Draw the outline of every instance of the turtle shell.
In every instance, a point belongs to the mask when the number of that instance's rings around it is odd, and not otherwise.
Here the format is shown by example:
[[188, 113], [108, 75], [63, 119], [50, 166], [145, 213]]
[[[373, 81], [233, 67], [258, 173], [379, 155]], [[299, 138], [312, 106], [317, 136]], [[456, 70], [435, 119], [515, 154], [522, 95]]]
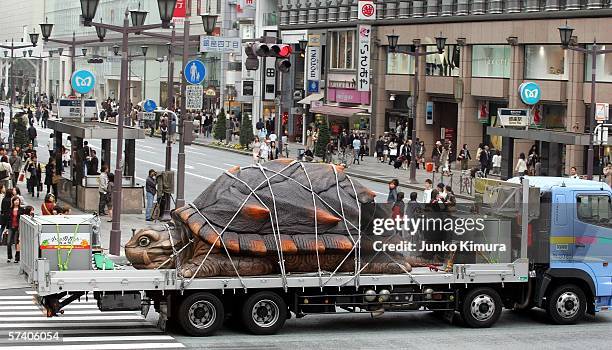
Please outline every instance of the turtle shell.
[[230, 252], [264, 255], [276, 252], [282, 248], [284, 253], [305, 254], [316, 252], [338, 253], [350, 251], [361, 227], [362, 209], [374, 203], [374, 193], [346, 175], [341, 167], [319, 163], [302, 163], [287, 159], [266, 162], [263, 166], [236, 167], [227, 171], [214, 182], [189, 206], [177, 209], [173, 215], [178, 225], [183, 224], [192, 234], [217, 247], [224, 243]]

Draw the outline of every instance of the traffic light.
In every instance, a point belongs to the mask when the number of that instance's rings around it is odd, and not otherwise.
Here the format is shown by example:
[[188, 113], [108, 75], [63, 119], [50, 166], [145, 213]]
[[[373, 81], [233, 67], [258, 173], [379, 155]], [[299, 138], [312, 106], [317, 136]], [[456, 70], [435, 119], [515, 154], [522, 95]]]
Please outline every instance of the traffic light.
[[269, 57], [270, 55], [270, 48], [267, 44], [263, 43], [255, 43], [254, 46], [256, 55], [262, 57]]
[[91, 58], [87, 60], [88, 63], [93, 64], [100, 64], [104, 62], [103, 58]]
[[245, 68], [248, 70], [257, 70], [259, 67], [259, 59], [256, 53], [255, 49], [255, 45], [254, 43], [250, 43], [245, 46], [245, 53], [247, 57], [245, 63]]
[[289, 58], [293, 50], [291, 46], [292, 45], [282, 44], [271, 45], [270, 51], [271, 55], [277, 58], [276, 67], [280, 72], [286, 73], [290, 71], [291, 65]]

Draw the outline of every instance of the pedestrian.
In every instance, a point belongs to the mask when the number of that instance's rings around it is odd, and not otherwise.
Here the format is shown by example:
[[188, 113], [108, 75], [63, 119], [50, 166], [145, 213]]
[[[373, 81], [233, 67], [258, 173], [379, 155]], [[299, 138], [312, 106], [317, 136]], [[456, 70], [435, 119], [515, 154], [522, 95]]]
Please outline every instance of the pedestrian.
[[45, 107], [43, 107], [42, 116], [42, 126], [43, 128], [47, 128], [47, 122], [49, 118], [49, 112], [47, 108]]
[[252, 153], [253, 160], [253, 164], [259, 164], [260, 158], [261, 144], [260, 140], [258, 136], [255, 136], [253, 144]]
[[431, 202], [431, 196], [433, 188], [433, 183], [431, 179], [426, 179], [425, 182], [425, 187], [423, 191], [423, 196], [422, 203], [424, 203], [426, 204]]
[[269, 138], [268, 140], [267, 137], [261, 142], [260, 149], [260, 160], [262, 163], [268, 160], [270, 151], [270, 143]]
[[490, 165], [488, 165], [492, 163], [492, 161], [488, 145], [484, 145], [484, 149], [480, 152], [479, 161], [480, 165], [480, 169], [484, 176], [485, 177], [487, 177], [489, 170]]
[[456, 198], [451, 186], [446, 184], [445, 189], [445, 197], [444, 202], [445, 206], [448, 211], [456, 211], [456, 205], [457, 203]]
[[526, 161], [526, 157], [524, 153], [520, 153], [519, 158], [516, 165], [515, 170], [517, 172], [518, 176], [524, 176], [526, 173], [528, 169]]
[[59, 178], [56, 172], [57, 172], [56, 161], [54, 157], [50, 157], [48, 162], [45, 168], [45, 178], [44, 183], [46, 186], [46, 194], [52, 193], [56, 199], [58, 196], [58, 190]]
[[536, 145], [532, 145], [531, 149], [530, 150], [526, 159], [527, 170], [529, 175], [537, 175], [536, 169], [536, 165], [540, 162], [538, 154]]
[[388, 193], [387, 203], [395, 203], [397, 200], [397, 196], [399, 184], [399, 180], [398, 179], [394, 179], [390, 181], [388, 185], [389, 189], [389, 195]]
[[443, 147], [442, 145], [442, 150], [440, 158], [440, 164], [442, 168], [442, 171], [443, 175], [448, 175], [450, 172], [450, 161], [449, 163], [450, 151], [448, 145], [444, 145]]
[[18, 155], [18, 151], [16, 147], [12, 151], [11, 155], [9, 158], [9, 163], [11, 167], [13, 173], [12, 176], [12, 183], [13, 187], [16, 187], [19, 180], [22, 164], [22, 158]]
[[361, 145], [361, 141], [360, 139], [356, 137], [352, 142], [353, 154], [353, 160], [352, 164], [355, 164], [356, 162], [359, 164], [360, 164], [360, 160], [359, 156], [360, 156]]
[[442, 183], [438, 183], [437, 187], [436, 185], [436, 190], [441, 199], [445, 200], [446, 199], [447, 193], [445, 190], [445, 185]]
[[384, 150], [384, 141], [382, 136], [379, 136], [378, 140], [376, 142], [376, 146], [375, 144], [376, 150], [376, 156], [378, 160], [378, 161], [383, 162]]
[[580, 179], [580, 177], [577, 173], [577, 168], [573, 166], [570, 169], [570, 176], [568, 177], [575, 179]]
[[442, 154], [442, 146], [440, 141], [436, 141], [436, 143], [432, 152], [432, 160], [434, 164], [434, 172], [439, 172], [439, 169], [441, 165], [441, 161], [440, 161]]
[[276, 142], [274, 141], [270, 141], [269, 160], [273, 160], [278, 159], [279, 151], [279, 150], [276, 145]]
[[0, 129], [3, 129], [4, 127], [5, 113], [3, 108], [0, 108]]
[[13, 176], [13, 171], [7, 157], [4, 154], [0, 159], [0, 185], [4, 186], [5, 188], [9, 188], [9, 185], [12, 174]]
[[47, 193], [47, 194], [44, 201], [41, 205], [41, 211], [42, 215], [46, 216], [49, 215], [56, 215], [57, 213], [55, 210], [56, 205], [56, 201], [54, 195], [50, 193]]
[[175, 115], [172, 115], [168, 129], [168, 133], [170, 140], [173, 144], [175, 143], [177, 128], [177, 120]]
[[49, 154], [50, 157], [54, 157], [54, 135], [55, 134], [51, 133], [46, 145], [48, 150]]
[[396, 143], [394, 138], [392, 138], [389, 143], [388, 145], [389, 151], [389, 162], [388, 164], [390, 165], [394, 163], [398, 156], [397, 143]]
[[91, 150], [91, 156], [88, 163], [87, 175], [89, 175], [93, 176], [98, 175], [99, 160], [97, 157], [97, 153], [95, 150]]
[[42, 116], [42, 106], [41, 108], [40, 106], [36, 108], [36, 111], [35, 116], [37, 125], [40, 125], [40, 121]]
[[[6, 224], [3, 219], [6, 212], [10, 207], [10, 198], [13, 194], [13, 190], [5, 188], [5, 187], [0, 185], [0, 245], [6, 245], [8, 238], [8, 233], [6, 230]], [[6, 203], [5, 201], [6, 198]]]
[[603, 170], [603, 174], [605, 177], [605, 181], [608, 185], [612, 186], [612, 163], [607, 163], [606, 167]]
[[88, 174], [89, 164], [91, 157], [91, 149], [88, 143], [88, 141], [84, 141], [83, 146], [83, 165], [82, 163], [83, 169], [83, 173], [87, 175]]
[[108, 215], [105, 213], [105, 209], [107, 202], [106, 197], [107, 195], [109, 178], [108, 177], [108, 169], [106, 165], [103, 165], [101, 171], [101, 173], [98, 179], [99, 205], [99, 215], [102, 216]]
[[166, 143], [166, 140], [168, 132], [168, 116], [166, 112], [162, 117], [160, 121], [160, 131], [162, 144]]
[[467, 147], [468, 147], [467, 144], [463, 144], [463, 146], [458, 155], [458, 160], [460, 161], [461, 169], [462, 171], [468, 170], [468, 164], [471, 159], [472, 159], [469, 151]]
[[10, 201], [10, 208], [6, 214], [6, 218], [4, 219], [7, 223], [8, 232], [7, 251], [7, 262], [10, 263], [13, 258], [12, 250], [12, 246], [15, 245], [15, 256], [14, 263], [19, 263], [20, 259], [19, 231], [20, 218], [23, 213], [23, 209], [21, 206], [21, 202], [19, 198], [14, 196]]
[[32, 125], [28, 128], [28, 136], [29, 142], [33, 144], [33, 147], [37, 147], [37, 132], [36, 128]]
[[115, 178], [113, 173], [108, 173], [107, 175], [108, 179], [107, 186], [106, 197], [105, 195], [106, 204], [108, 211], [109, 218], [108, 222], [112, 222], [112, 216], [113, 204], [112, 202], [113, 196], [114, 180]]
[[498, 150], [496, 150], [495, 153], [492, 158], [492, 173], [496, 175], [501, 175], [501, 160], [502, 162], [501, 152]]
[[155, 199], [157, 192], [157, 182], [156, 180], [157, 174], [154, 169], [149, 169], [148, 176], [146, 180], [146, 204], [145, 217], [146, 221], [152, 221], [152, 209], [154, 205]]
[[405, 195], [404, 192], [398, 192], [397, 195], [396, 201], [394, 203], [392, 209], [392, 217], [398, 219], [402, 218], [405, 214], [405, 206], [404, 199]]
[[406, 207], [405, 211], [405, 215], [409, 218], [415, 218], [418, 216], [417, 215], [421, 214], [421, 205], [417, 200], [418, 195], [417, 192], [411, 192], [410, 195], [409, 201]]
[[42, 183], [41, 174], [42, 176], [41, 166], [38, 161], [35, 153], [33, 153], [29, 160], [26, 164], [26, 170], [25, 170], [28, 175], [28, 190], [33, 198], [35, 194], [38, 198], [42, 189]]
[[327, 145], [326, 144], [325, 161], [327, 163], [331, 163], [334, 151], [334, 144], [333, 140], [330, 139]]

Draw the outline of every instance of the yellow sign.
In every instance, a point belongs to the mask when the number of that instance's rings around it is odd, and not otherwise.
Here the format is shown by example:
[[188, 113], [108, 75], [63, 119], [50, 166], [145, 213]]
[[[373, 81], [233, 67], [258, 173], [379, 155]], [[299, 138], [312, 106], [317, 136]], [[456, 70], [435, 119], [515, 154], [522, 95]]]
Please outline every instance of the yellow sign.
[[215, 89], [210, 88], [206, 90], [205, 93], [206, 96], [216, 96], [216, 92]]

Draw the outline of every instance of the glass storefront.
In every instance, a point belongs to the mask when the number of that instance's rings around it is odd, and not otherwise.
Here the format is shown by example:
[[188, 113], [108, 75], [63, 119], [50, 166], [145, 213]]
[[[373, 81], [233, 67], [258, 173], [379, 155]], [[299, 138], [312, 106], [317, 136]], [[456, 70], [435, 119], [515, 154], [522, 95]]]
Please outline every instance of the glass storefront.
[[[447, 45], [443, 53], [442, 54], [436, 53], [425, 56], [426, 66], [425, 74], [429, 76], [459, 76], [460, 56], [460, 50], [458, 45]], [[437, 52], [437, 48], [435, 46], [427, 46], [427, 52]]]
[[[604, 54], [602, 55], [597, 55], [596, 72], [596, 82], [612, 82], [612, 54]], [[592, 58], [590, 54], [585, 57], [586, 66], [585, 64], [585, 81], [591, 82], [592, 74], [591, 68], [592, 66]], [[602, 45], [597, 47], [604, 50], [612, 48], [612, 45]], [[588, 45], [587, 49], [591, 50], [593, 45]]]
[[414, 74], [414, 61], [413, 57], [407, 54], [401, 52], [414, 52], [414, 46], [398, 46], [397, 53], [387, 52], [387, 74], [394, 74], [403, 75]]
[[568, 70], [565, 50], [559, 45], [525, 45], [525, 79], [531, 79], [554, 80], [568, 80]]
[[511, 71], [511, 63], [510, 59], [511, 55], [511, 47], [508, 45], [474, 45], [472, 48], [472, 77], [479, 77], [504, 78], [509, 78]]

